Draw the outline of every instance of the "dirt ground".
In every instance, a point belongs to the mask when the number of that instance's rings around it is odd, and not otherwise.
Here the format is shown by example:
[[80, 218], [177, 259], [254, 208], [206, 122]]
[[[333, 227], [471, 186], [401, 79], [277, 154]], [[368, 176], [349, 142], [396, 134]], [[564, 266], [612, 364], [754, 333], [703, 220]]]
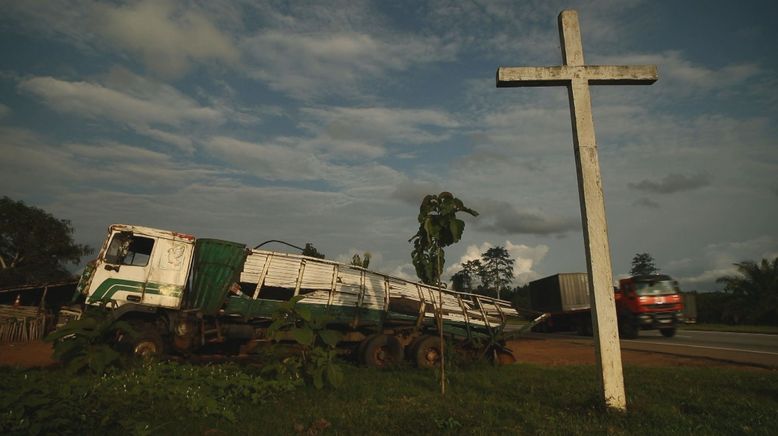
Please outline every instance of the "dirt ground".
[[[593, 346], [558, 340], [551, 340], [540, 338], [523, 338], [509, 342], [508, 346], [512, 349], [519, 361], [543, 365], [568, 365], [595, 364], [595, 359]], [[52, 349], [50, 344], [42, 341], [28, 343], [0, 344], [0, 366], [41, 367], [57, 364], [51, 357]], [[622, 360], [625, 365], [650, 366], [706, 366], [729, 367], [745, 369], [755, 369], [746, 365], [740, 365], [708, 358], [700, 358], [627, 350], [622, 350]]]

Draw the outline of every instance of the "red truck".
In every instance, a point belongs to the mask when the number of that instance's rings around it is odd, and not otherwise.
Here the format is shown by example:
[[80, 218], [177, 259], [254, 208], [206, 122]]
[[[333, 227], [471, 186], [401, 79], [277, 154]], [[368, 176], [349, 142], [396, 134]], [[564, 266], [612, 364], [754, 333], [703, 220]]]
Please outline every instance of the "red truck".
[[[618, 287], [614, 289], [620, 336], [625, 339], [637, 338], [640, 330], [659, 329], [663, 336], [670, 337], [675, 335], [677, 325], [683, 322], [683, 302], [677, 282], [667, 275], [644, 275], [620, 279]], [[551, 314], [545, 321], [537, 325], [534, 330], [543, 332], [567, 330], [577, 330], [580, 335], [591, 335], [592, 331], [587, 273], [564, 273], [550, 276], [529, 283], [530, 293], [530, 308], [537, 311], [546, 312]]]
[[683, 302], [677, 281], [666, 275], [640, 275], [619, 280], [619, 286], [615, 292], [615, 301], [619, 322], [619, 330], [622, 337], [632, 339], [638, 336], [640, 330], [659, 329], [664, 337], [674, 337], [677, 325], [683, 322]]

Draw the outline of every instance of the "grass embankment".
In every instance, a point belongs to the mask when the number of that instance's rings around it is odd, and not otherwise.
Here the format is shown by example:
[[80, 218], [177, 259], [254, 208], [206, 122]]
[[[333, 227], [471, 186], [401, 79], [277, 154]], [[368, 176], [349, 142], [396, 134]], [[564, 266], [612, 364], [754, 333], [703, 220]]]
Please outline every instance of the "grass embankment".
[[259, 381], [257, 368], [234, 366], [195, 367], [173, 364], [157, 364], [109, 376], [71, 376], [61, 370], [13, 370], [0, 367], [0, 413], [0, 434], [27, 433], [37, 430], [59, 434], [271, 434], [288, 435], [318, 427], [327, 427], [320, 434], [360, 435], [369, 434], [614, 434], [778, 434], [778, 373], [771, 371], [745, 371], [710, 368], [624, 368], [629, 410], [625, 414], [604, 412], [600, 405], [594, 366], [543, 367], [527, 364], [500, 367], [482, 366], [449, 370], [450, 384], [445, 397], [441, 397], [434, 372], [411, 369], [383, 371], [348, 366], [345, 385], [337, 389], [316, 390], [311, 387], [288, 388]]
[[752, 325], [739, 325], [717, 324], [712, 324], [701, 323], [697, 324], [686, 324], [682, 325], [681, 329], [692, 330], [709, 331], [732, 332], [745, 333], [778, 334], [778, 326]]

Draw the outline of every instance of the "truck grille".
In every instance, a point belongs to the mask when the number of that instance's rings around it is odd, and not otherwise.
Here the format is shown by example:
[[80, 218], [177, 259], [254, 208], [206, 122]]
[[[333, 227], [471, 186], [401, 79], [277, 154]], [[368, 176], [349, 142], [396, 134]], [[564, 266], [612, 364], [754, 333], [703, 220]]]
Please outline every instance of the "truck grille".
[[676, 306], [676, 304], [648, 304], [644, 306], [649, 309], [660, 310], [664, 309], [665, 310], [678, 310]]

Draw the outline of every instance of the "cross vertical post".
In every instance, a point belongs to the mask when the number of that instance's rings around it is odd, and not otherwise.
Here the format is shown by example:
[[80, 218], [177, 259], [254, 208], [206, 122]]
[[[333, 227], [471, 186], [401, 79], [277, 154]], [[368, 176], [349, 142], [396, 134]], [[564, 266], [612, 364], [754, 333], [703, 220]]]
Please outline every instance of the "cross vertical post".
[[626, 410], [626, 404], [617, 319], [614, 300], [612, 271], [603, 193], [591, 105], [589, 85], [608, 84], [651, 84], [657, 80], [656, 66], [611, 66], [585, 65], [577, 11], [565, 10], [560, 13], [558, 21], [562, 49], [563, 65], [548, 67], [500, 67], [497, 72], [497, 87], [550, 86], [567, 86], [570, 106], [576, 167], [588, 273], [597, 368], [605, 404], [611, 409]]

